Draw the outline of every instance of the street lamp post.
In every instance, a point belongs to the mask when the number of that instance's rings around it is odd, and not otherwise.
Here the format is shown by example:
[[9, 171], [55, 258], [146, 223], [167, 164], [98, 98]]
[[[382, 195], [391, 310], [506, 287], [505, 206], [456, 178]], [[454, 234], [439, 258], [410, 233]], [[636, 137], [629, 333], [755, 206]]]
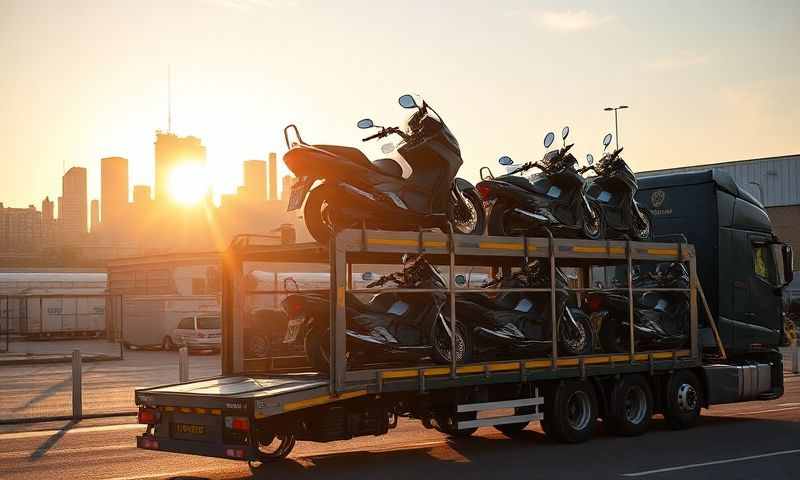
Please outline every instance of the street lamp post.
[[619, 149], [619, 145], [618, 122], [618, 110], [630, 108], [626, 105], [621, 105], [616, 107], [608, 107], [604, 108], [604, 111], [614, 111], [615, 126], [615, 130], [616, 148]]

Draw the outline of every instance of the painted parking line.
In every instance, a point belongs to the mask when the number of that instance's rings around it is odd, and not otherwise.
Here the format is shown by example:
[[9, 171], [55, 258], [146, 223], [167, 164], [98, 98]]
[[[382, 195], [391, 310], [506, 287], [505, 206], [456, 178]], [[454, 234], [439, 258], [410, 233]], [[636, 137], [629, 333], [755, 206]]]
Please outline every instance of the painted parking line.
[[733, 463], [746, 461], [763, 458], [777, 456], [795, 454], [800, 453], [800, 449], [793, 449], [748, 456], [714, 461], [663, 468], [639, 472], [622, 474], [626, 477], [637, 477], [668, 472], [691, 469], [715, 465]]

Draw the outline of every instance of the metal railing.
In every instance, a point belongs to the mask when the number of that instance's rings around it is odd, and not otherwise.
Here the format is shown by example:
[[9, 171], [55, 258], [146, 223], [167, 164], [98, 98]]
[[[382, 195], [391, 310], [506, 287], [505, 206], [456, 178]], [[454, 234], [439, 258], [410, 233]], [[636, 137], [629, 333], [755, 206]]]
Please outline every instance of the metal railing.
[[[87, 379], [84, 370], [83, 356], [81, 350], [76, 349], [71, 352], [71, 366], [68, 379], [62, 384], [69, 387], [68, 407], [55, 410], [64, 413], [56, 414], [29, 416], [0, 416], [0, 424], [13, 424], [34, 423], [56, 421], [79, 421], [85, 419], [132, 416], [137, 414], [131, 394], [126, 407], [97, 412], [93, 409], [87, 409], [85, 404]], [[179, 382], [186, 382], [190, 380], [188, 347], [181, 347], [179, 351], [177, 369]], [[132, 393], [134, 385], [129, 387]]]
[[[690, 286], [682, 290], [689, 298], [689, 340], [685, 354], [689, 362], [699, 362], [700, 352], [698, 333], [699, 301], [694, 250], [689, 245], [645, 242], [575, 240], [547, 238], [507, 237], [472, 237], [423, 232], [387, 232], [348, 230], [334, 237], [327, 251], [306, 249], [301, 251], [308, 259], [293, 251], [271, 252], [267, 249], [232, 248], [226, 256], [225, 291], [223, 298], [223, 328], [230, 337], [226, 341], [227, 352], [223, 360], [223, 373], [230, 374], [256, 372], [243, 358], [243, 337], [248, 293], [244, 287], [245, 262], [280, 263], [330, 263], [330, 353], [329, 372], [331, 395], [346, 391], [348, 383], [364, 380], [372, 371], [379, 380], [380, 371], [365, 370], [351, 371], [347, 366], [345, 333], [347, 321], [347, 294], [378, 293], [384, 289], [365, 289], [352, 288], [352, 265], [396, 264], [401, 253], [423, 253], [432, 264], [450, 266], [448, 287], [437, 289], [409, 289], [408, 293], [440, 293], [449, 296], [450, 331], [456, 331], [455, 299], [458, 294], [485, 291], [473, 288], [457, 288], [454, 282], [456, 266], [501, 266], [530, 256], [549, 262], [550, 288], [519, 288], [512, 291], [550, 293], [550, 327], [552, 347], [545, 360], [553, 370], [560, 368], [558, 348], [558, 326], [556, 268], [566, 267], [568, 262], [581, 262], [582, 266], [615, 264], [627, 266], [627, 285], [619, 290], [627, 292], [629, 304], [628, 313], [630, 351], [624, 354], [632, 365], [641, 357], [652, 358], [647, 351], [636, 351], [633, 300], [638, 291], [676, 290], [653, 288], [638, 289], [633, 286], [631, 274], [634, 261], [657, 262], [672, 261], [685, 262], [689, 266]], [[452, 378], [459, 378], [461, 370], [474, 372], [473, 368], [467, 369], [459, 368], [455, 355], [451, 355], [447, 375]], [[563, 291], [596, 292], [594, 288], [568, 288]], [[610, 362], [621, 362], [612, 353]], [[709, 318], [711, 328], [716, 330], [713, 318]], [[258, 292], [278, 294], [278, 290]], [[398, 293], [404, 289], [385, 289]], [[423, 376], [431, 372], [419, 370]], [[451, 352], [456, 350], [451, 343]]]

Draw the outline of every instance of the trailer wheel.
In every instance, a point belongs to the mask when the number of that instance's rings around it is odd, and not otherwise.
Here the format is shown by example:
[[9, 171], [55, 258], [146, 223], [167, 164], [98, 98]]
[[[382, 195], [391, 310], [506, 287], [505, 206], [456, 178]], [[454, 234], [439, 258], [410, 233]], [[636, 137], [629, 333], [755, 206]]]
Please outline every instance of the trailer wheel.
[[638, 374], [632, 375], [623, 375], [614, 385], [611, 392], [606, 419], [613, 433], [625, 436], [634, 436], [644, 434], [649, 427], [653, 411], [653, 395], [650, 386], [645, 377]]
[[322, 332], [317, 328], [311, 328], [306, 335], [304, 345], [307, 359], [312, 368], [316, 371], [327, 374], [330, 370], [329, 355], [329, 329], [325, 328]]
[[669, 426], [674, 430], [690, 428], [696, 424], [700, 416], [702, 401], [702, 388], [696, 375], [688, 370], [679, 370], [670, 376], [666, 382], [664, 405], [664, 416]]
[[460, 421], [467, 421], [477, 419], [477, 412], [467, 412], [457, 413], [454, 411], [450, 411], [446, 412], [441, 412], [434, 417], [436, 430], [437, 430], [449, 436], [459, 438], [465, 438], [470, 436], [476, 432], [478, 428], [474, 427], [462, 429], [457, 429], [457, 423]]
[[258, 437], [257, 442], [258, 458], [257, 462], [251, 461], [248, 462], [251, 470], [257, 470], [265, 464], [277, 461], [283, 459], [291, 452], [294, 447], [296, 442], [293, 434], [289, 433], [274, 435], [276, 434], [266, 434], [266, 432], [257, 432]]
[[560, 382], [546, 393], [545, 398], [544, 420], [542, 422], [543, 429], [547, 435], [557, 441], [565, 443], [579, 443], [589, 440], [596, 427], [598, 412], [597, 400], [594, 388], [588, 381], [574, 380]]

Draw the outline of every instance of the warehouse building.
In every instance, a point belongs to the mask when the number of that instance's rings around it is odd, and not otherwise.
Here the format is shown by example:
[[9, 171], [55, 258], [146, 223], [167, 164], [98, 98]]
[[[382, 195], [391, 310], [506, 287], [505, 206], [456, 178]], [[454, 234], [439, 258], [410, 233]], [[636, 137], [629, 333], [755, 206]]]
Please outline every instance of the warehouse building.
[[766, 208], [775, 232], [781, 240], [791, 244], [795, 253], [794, 260], [794, 271], [800, 271], [800, 154], [771, 157], [667, 169], [637, 172], [639, 178], [666, 174], [701, 171], [712, 169], [720, 169], [730, 174], [739, 186], [761, 202]]

